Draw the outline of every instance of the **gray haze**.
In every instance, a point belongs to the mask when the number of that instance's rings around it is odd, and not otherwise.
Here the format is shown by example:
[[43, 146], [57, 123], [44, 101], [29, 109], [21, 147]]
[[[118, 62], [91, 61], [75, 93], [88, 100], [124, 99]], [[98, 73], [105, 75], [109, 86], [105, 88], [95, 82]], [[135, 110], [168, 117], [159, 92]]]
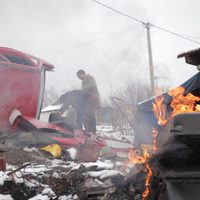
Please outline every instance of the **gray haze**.
[[[149, 83], [148, 58], [147, 52], [146, 33], [144, 27], [140, 24], [131, 20], [97, 4], [90, 0], [0, 0], [0, 24], [1, 28], [0, 37], [0, 45], [24, 51], [46, 60], [55, 65], [55, 72], [47, 73], [47, 82], [46, 87], [55, 87], [58, 91], [81, 87], [80, 83], [75, 74], [78, 69], [82, 68], [95, 77], [101, 94], [104, 96], [122, 87], [130, 81], [139, 79]], [[200, 1], [196, 0], [162, 0], [98, 0], [103, 3], [122, 12], [139, 19], [162, 27], [181, 34], [195, 36], [199, 38], [191, 38], [200, 41], [200, 28], [198, 26]], [[185, 64], [183, 59], [177, 60], [176, 55], [184, 51], [199, 47], [199, 45], [185, 40], [151, 27], [153, 57], [155, 66], [155, 74], [158, 79], [158, 84], [170, 79], [170, 85], [175, 86], [183, 82], [197, 72], [196, 68]]]

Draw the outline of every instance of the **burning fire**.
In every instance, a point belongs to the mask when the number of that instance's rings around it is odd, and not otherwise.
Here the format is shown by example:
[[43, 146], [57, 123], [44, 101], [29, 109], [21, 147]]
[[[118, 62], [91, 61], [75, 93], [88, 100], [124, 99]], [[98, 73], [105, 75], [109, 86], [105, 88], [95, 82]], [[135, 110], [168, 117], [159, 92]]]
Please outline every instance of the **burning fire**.
[[151, 178], [153, 174], [153, 172], [149, 164], [147, 159], [149, 158], [149, 154], [146, 152], [148, 151], [144, 152], [144, 158], [147, 158], [144, 160], [146, 160], [145, 164], [145, 168], [147, 171], [147, 173], [145, 183], [145, 189], [142, 194], [142, 200], [145, 200], [148, 196], [150, 192], [150, 184]]
[[[148, 160], [150, 156], [146, 148], [144, 151], [143, 156], [139, 156], [134, 149], [130, 149], [128, 157], [129, 157], [129, 161], [130, 161], [135, 164], [144, 164], [144, 169], [147, 173], [145, 183], [145, 189], [142, 194], [142, 200], [145, 200], [148, 196], [150, 192], [150, 184], [151, 178], [153, 174], [153, 172], [148, 162]], [[152, 148], [153, 152], [157, 150], [157, 138], [158, 132], [156, 128], [153, 128], [152, 130], [153, 144]]]
[[152, 146], [153, 151], [156, 151], [158, 147], [157, 142], [158, 130], [155, 128], [152, 129], [153, 145], [153, 148]]
[[129, 152], [129, 159], [132, 163], [137, 164], [143, 164], [145, 165], [144, 169], [147, 173], [145, 183], [145, 189], [143, 193], [142, 194], [142, 200], [144, 200], [148, 197], [150, 190], [150, 181], [153, 174], [152, 170], [149, 164], [148, 163], [148, 158], [150, 157], [146, 149], [144, 151], [143, 156], [141, 156], [137, 155], [133, 149], [132, 148]]
[[154, 114], [157, 119], [159, 125], [166, 125], [168, 121], [165, 117], [166, 113], [166, 108], [164, 103], [163, 105], [164, 97], [163, 95], [159, 95], [161, 96], [157, 96], [154, 101], [153, 104], [153, 110]]
[[[176, 88], [169, 91], [168, 93], [172, 98], [172, 100], [170, 106], [170, 107], [174, 109], [168, 118], [166, 118], [166, 107], [164, 103], [163, 104], [164, 98], [163, 94], [158, 96], [154, 99], [153, 106], [153, 111], [159, 125], [166, 125], [171, 117], [173, 117], [177, 114], [185, 113], [190, 112], [200, 112], [200, 105], [197, 104], [198, 101], [200, 101], [200, 97], [195, 96], [190, 93], [186, 95], [184, 95], [185, 90], [186, 89], [180, 86]], [[150, 183], [153, 172], [148, 162], [149, 156], [149, 155], [146, 149], [144, 152], [142, 157], [136, 154], [134, 150], [131, 149], [129, 153], [129, 159], [132, 163], [137, 164], [144, 164], [145, 168], [144, 168], [147, 173], [146, 179], [145, 182], [145, 189], [143, 193], [142, 194], [142, 200], [145, 200], [148, 196], [150, 192]], [[157, 138], [158, 132], [156, 128], [153, 128], [152, 130], [153, 144], [152, 148], [153, 152], [157, 150]]]
[[166, 117], [166, 108], [164, 103], [163, 105], [164, 97], [163, 95], [156, 96], [154, 101], [153, 104], [153, 110], [154, 114], [156, 117], [159, 125], [166, 125], [169, 119], [170, 118], [171, 118], [178, 114], [192, 112], [200, 112], [200, 105], [196, 103], [199, 101], [200, 101], [200, 97], [194, 96], [193, 94], [189, 93], [186, 95], [184, 95], [185, 89], [185, 88], [181, 86], [170, 90], [168, 93], [172, 98], [172, 100], [170, 106], [173, 110], [168, 119]]
[[197, 104], [198, 101], [200, 101], [200, 98], [189, 93], [188, 94], [184, 96], [185, 88], [181, 87], [178, 87], [169, 91], [168, 93], [171, 97], [172, 95], [172, 100], [170, 105], [173, 109], [173, 112], [172, 112], [170, 117], [172, 117], [176, 115], [177, 114], [185, 113], [190, 112], [200, 112], [200, 105]]
[[136, 152], [135, 150], [131, 149], [130, 150], [128, 154], [129, 159], [132, 163], [137, 164], [143, 164], [145, 161], [145, 157], [143, 156], [139, 156]]

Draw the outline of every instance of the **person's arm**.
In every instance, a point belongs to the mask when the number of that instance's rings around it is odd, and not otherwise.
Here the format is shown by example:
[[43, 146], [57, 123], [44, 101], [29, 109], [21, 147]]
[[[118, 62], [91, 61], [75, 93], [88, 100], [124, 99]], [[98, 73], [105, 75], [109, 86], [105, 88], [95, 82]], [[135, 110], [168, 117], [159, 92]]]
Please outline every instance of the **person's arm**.
[[60, 110], [60, 114], [62, 115], [67, 109], [69, 106], [68, 104], [63, 104], [63, 105]]
[[60, 109], [60, 114], [62, 115], [66, 110], [69, 106], [69, 102], [65, 101], [67, 100], [66, 95], [61, 95], [60, 100], [59, 98], [61, 104], [62, 103], [63, 104], [61, 108]]
[[97, 86], [96, 85], [95, 79], [93, 77], [89, 77], [88, 79], [82, 82], [82, 89], [85, 91], [90, 92], [94, 92], [92, 91], [96, 90]]

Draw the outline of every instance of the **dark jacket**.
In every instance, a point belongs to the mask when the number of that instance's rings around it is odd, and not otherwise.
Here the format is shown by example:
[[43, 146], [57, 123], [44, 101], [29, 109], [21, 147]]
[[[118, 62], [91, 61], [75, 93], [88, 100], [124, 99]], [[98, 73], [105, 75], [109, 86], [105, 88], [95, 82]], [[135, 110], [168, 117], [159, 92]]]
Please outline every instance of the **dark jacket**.
[[80, 90], [75, 90], [67, 92], [60, 97], [60, 103], [64, 104], [63, 105], [61, 108], [61, 112], [63, 113], [70, 105], [74, 108], [76, 109], [77, 113], [77, 123], [79, 127], [82, 127], [82, 125], [84, 118], [86, 110], [88, 103], [88, 99], [90, 96], [91, 95], [87, 92]]
[[95, 108], [100, 107], [100, 99], [99, 94], [96, 83], [95, 79], [91, 76], [92, 75], [87, 74], [85, 79], [83, 80], [82, 81], [82, 90], [88, 92], [90, 95], [89, 100], [94, 102], [96, 106], [97, 107]]

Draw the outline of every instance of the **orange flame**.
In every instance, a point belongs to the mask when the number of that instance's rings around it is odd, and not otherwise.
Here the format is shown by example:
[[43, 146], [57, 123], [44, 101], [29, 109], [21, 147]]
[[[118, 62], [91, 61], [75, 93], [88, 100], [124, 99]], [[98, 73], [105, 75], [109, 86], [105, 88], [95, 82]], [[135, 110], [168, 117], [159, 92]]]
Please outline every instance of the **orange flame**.
[[181, 85], [180, 87], [178, 87], [169, 91], [168, 93], [171, 97], [172, 95], [172, 100], [170, 105], [173, 109], [173, 111], [170, 117], [172, 117], [176, 115], [177, 114], [185, 113], [190, 112], [200, 112], [200, 105], [197, 105], [197, 102], [200, 101], [200, 98], [189, 93], [188, 94], [184, 96], [185, 88], [184, 89]]
[[[145, 189], [142, 194], [142, 200], [145, 200], [148, 196], [150, 192], [150, 184], [151, 178], [153, 174], [153, 172], [148, 162], [149, 155], [147, 151], [144, 151], [144, 155], [143, 155], [145, 163], [145, 169], [147, 170], [147, 174], [145, 182]], [[158, 132], [156, 128], [154, 128], [152, 129], [153, 143], [153, 151], [156, 151], [157, 149], [157, 140]]]
[[144, 151], [143, 156], [141, 156], [137, 155], [133, 149], [130, 149], [129, 154], [129, 160], [135, 164], [144, 164], [145, 166], [145, 171], [147, 171], [147, 174], [145, 182], [145, 189], [143, 193], [142, 194], [142, 200], [145, 200], [147, 196], [148, 197], [150, 190], [150, 180], [151, 178], [153, 173], [152, 170], [149, 165], [148, 162], [149, 155], [146, 149]]
[[158, 131], [156, 128], [153, 128], [152, 130], [153, 144], [153, 151], [156, 151], [158, 147], [157, 141]]
[[167, 120], [165, 117], [166, 113], [166, 108], [164, 103], [163, 105], [164, 97], [165, 96], [161, 95], [156, 97], [155, 98], [153, 104], [152, 102], [153, 106], [153, 110], [154, 114], [157, 119], [159, 125], [166, 125], [168, 121]]
[[[147, 149], [144, 150], [143, 156], [139, 156], [134, 149], [130, 149], [128, 156], [130, 161], [135, 164], [144, 164], [145, 166], [144, 168], [147, 173], [145, 183], [145, 189], [142, 194], [142, 200], [145, 200], [148, 196], [150, 192], [150, 184], [151, 178], [153, 174], [153, 172], [148, 162], [148, 159], [150, 156], [147, 151]], [[153, 151], [156, 151], [157, 149], [157, 138], [158, 132], [156, 128], [154, 128], [152, 129], [153, 143]]]
[[[185, 96], [184, 95], [185, 89], [181, 86], [176, 88], [169, 91], [168, 94], [173, 97], [170, 105], [173, 110], [168, 119], [166, 117], [166, 108], [164, 103], [163, 105], [164, 97], [163, 95], [156, 96], [153, 103], [153, 110], [154, 114], [157, 119], [159, 125], [165, 125], [167, 124], [169, 119], [177, 114], [179, 114], [189, 112], [200, 112], [200, 105], [197, 104], [198, 101], [200, 101], [200, 97], [195, 96], [190, 93]], [[135, 164], [143, 164], [145, 165], [145, 169], [147, 172], [147, 174], [145, 182], [145, 189], [142, 194], [142, 200], [145, 200], [148, 196], [150, 192], [150, 184], [151, 178], [153, 174], [153, 171], [150, 166], [148, 162], [149, 155], [147, 151], [148, 150], [145, 150], [143, 156], [140, 156], [136, 154], [134, 150], [131, 149], [129, 153], [129, 160]], [[153, 151], [156, 151], [158, 147], [157, 142], [157, 138], [158, 132], [156, 128], [152, 128], [153, 146]]]
[[128, 155], [130, 161], [135, 164], [143, 164], [145, 162], [145, 158], [142, 156], [137, 155], [135, 151], [136, 150], [130, 149]]
[[147, 159], [145, 163], [145, 168], [146, 168], [148, 173], [147, 174], [145, 182], [145, 189], [142, 194], [142, 200], [145, 200], [148, 196], [150, 192], [150, 181], [153, 174], [153, 172], [150, 166], [147, 161]]
[[[164, 97], [163, 95], [158, 95], [160, 96], [155, 97], [153, 104], [153, 111], [156, 118], [157, 118], [158, 124], [162, 125], [166, 125], [168, 121], [166, 118], [166, 108], [164, 103], [163, 105]], [[150, 166], [148, 162], [147, 156], [148, 158], [149, 156], [150, 155], [146, 156], [147, 152], [146, 153], [145, 151], [143, 156], [145, 161], [145, 168], [147, 171], [147, 173], [145, 183], [145, 189], [142, 194], [142, 200], [145, 200], [148, 196], [150, 192], [150, 184], [151, 178], [153, 174], [153, 171]], [[157, 150], [158, 146], [157, 144], [157, 140], [158, 132], [156, 128], [153, 128], [152, 131], [153, 142], [153, 146], [152, 148], [153, 152]], [[157, 89], [157, 93], [161, 94], [162, 91]]]
[[[170, 113], [170, 118], [171, 118], [178, 114], [192, 112], [200, 112], [200, 105], [197, 104], [198, 101], [200, 101], [200, 97], [194, 96], [193, 94], [189, 93], [188, 94], [184, 96], [185, 88], [181, 86], [178, 87], [173, 89], [171, 89], [168, 93], [172, 98], [172, 100], [170, 106], [173, 110], [171, 114]], [[164, 103], [163, 105], [164, 97], [163, 95], [158, 95], [160, 96], [155, 97], [153, 104], [153, 110], [154, 114], [157, 119], [159, 125], [165, 125], [167, 124], [169, 119], [166, 119], [166, 108]]]

